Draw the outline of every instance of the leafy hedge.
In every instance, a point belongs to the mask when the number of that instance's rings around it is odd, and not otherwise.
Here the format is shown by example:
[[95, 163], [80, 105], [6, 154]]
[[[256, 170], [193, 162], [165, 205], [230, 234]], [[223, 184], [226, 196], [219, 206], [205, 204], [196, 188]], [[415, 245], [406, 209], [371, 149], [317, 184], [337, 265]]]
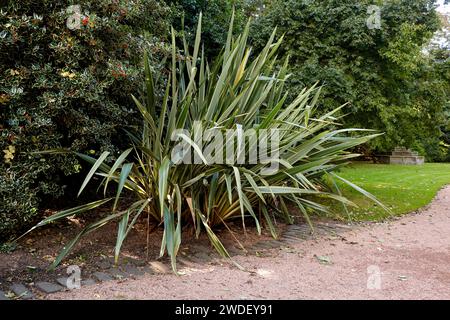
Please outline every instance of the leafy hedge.
[[[81, 170], [81, 164], [73, 157], [44, 157], [31, 152], [63, 147], [96, 155], [108, 149], [114, 158], [121, 144], [123, 133], [118, 130], [118, 125], [126, 127], [134, 124], [135, 112], [130, 98], [142, 82], [141, 55], [145, 47], [149, 47], [157, 59], [159, 52], [165, 50], [159, 41], [161, 36], [166, 34], [170, 11], [163, 2], [154, 0], [118, 1], [95, 0], [60, 1], [40, 0], [26, 0], [18, 2], [9, 2], [0, 13], [0, 23], [3, 27], [0, 36], [0, 150], [3, 150], [0, 165], [0, 241], [27, 227], [36, 217], [37, 208], [41, 197], [46, 194], [55, 197], [63, 194], [67, 176]], [[144, 30], [149, 30], [152, 34], [143, 38]]]

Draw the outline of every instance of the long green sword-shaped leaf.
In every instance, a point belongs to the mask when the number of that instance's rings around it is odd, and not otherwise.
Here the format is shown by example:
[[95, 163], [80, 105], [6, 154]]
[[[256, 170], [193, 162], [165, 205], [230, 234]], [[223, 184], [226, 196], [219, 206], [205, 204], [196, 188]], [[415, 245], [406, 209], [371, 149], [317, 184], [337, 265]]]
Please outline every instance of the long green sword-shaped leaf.
[[108, 216], [100, 220], [89, 225], [85, 228], [74, 238], [67, 244], [65, 245], [60, 253], [51, 265], [49, 270], [54, 270], [69, 252], [79, 241], [83, 235], [85, 235], [103, 226], [108, 223], [108, 222], [117, 218], [124, 214], [124, 212], [119, 212]]
[[314, 233], [315, 232], [314, 227], [312, 223], [308, 213], [304, 206], [301, 203], [296, 196], [294, 199], [298, 207], [304, 216], [310, 228], [312, 233]]
[[171, 80], [172, 78], [172, 109], [176, 109], [176, 105], [177, 85], [177, 79], [176, 74], [177, 70], [176, 65], [176, 44], [175, 31], [173, 27], [171, 27], [172, 51], [172, 68], [171, 66], [172, 75]]
[[225, 46], [225, 51], [223, 57], [223, 68], [225, 68], [225, 64], [229, 57], [230, 52], [231, 48], [232, 37], [234, 22], [235, 14], [234, 10], [233, 10], [229, 26], [228, 35], [227, 33], [227, 38]]
[[193, 60], [193, 66], [195, 67], [197, 60], [200, 46], [201, 36], [202, 17], [202, 13], [201, 11], [198, 17], [198, 23], [196, 32], [196, 36], [194, 45]]
[[20, 239], [29, 233], [37, 228], [41, 227], [57, 220], [59, 220], [65, 217], [71, 216], [91, 210], [100, 206], [112, 200], [114, 198], [108, 198], [96, 201], [86, 204], [65, 210], [59, 212], [51, 216], [46, 218], [40, 222], [18, 238], [14, 239], [14, 243]]
[[268, 212], [266, 205], [262, 203], [260, 203], [260, 207], [264, 217], [268, 226], [270, 231], [273, 238], [277, 240], [278, 236], [276, 229]]
[[[147, 206], [150, 201], [149, 199], [145, 199], [137, 202], [131, 206], [123, 216], [121, 220], [118, 225], [118, 232], [116, 241], [115, 252], [115, 264], [117, 264], [121, 248], [124, 241], [140, 215]], [[128, 224], [130, 214], [137, 206], [141, 205], [130, 224]]]
[[179, 245], [177, 242], [179, 238], [177, 237], [174, 224], [174, 217], [173, 212], [169, 211], [168, 205], [164, 205], [164, 224], [165, 242], [168, 254], [171, 259], [171, 263], [173, 271], [177, 274], [176, 261], [177, 249]]
[[212, 209], [213, 209], [215, 196], [216, 194], [218, 184], [218, 180], [219, 174], [217, 173], [215, 173], [212, 178], [211, 181], [208, 196], [207, 216], [207, 221], [209, 221], [209, 217]]
[[345, 179], [332, 172], [330, 174], [338, 179], [342, 181], [354, 189], [373, 201], [379, 205], [386, 211], [390, 214], [392, 214], [391, 210], [387, 207], [374, 196], [370, 193], [360, 187]]
[[129, 219], [130, 214], [130, 210], [127, 210], [118, 224], [118, 231], [116, 241], [115, 252], [115, 256], [114, 260], [116, 265], [118, 263], [119, 255], [121, 247], [125, 238], [126, 231]]
[[242, 190], [241, 180], [240, 173], [238, 168], [233, 166], [234, 173], [235, 175], [236, 187], [239, 199], [239, 201], [241, 212], [243, 227], [245, 231], [245, 209], [247, 210], [254, 219], [255, 221], [258, 233], [259, 235], [261, 232], [261, 230], [259, 222], [254, 212], [251, 204], [244, 192]]
[[164, 221], [166, 237], [167, 245], [167, 250], [171, 259], [171, 263], [173, 271], [178, 275], [176, 264], [176, 257], [178, 253], [179, 247], [181, 243], [181, 224], [182, 198], [180, 189], [178, 185], [175, 185], [175, 191], [177, 206], [177, 225], [175, 229], [174, 217], [172, 213], [168, 211], [164, 215]]
[[241, 270], [245, 269], [235, 261], [231, 259], [231, 258], [228, 252], [220, 240], [207, 223], [205, 217], [199, 213], [198, 215], [200, 216], [201, 220], [209, 238], [211, 243], [219, 254], [224, 257], [230, 258], [232, 263]]
[[101, 155], [94, 164], [93, 166], [87, 175], [78, 193], [78, 197], [80, 195], [83, 190], [94, 174], [109, 154], [110, 153], [106, 151], [101, 154]]
[[144, 51], [144, 61], [145, 77], [146, 91], [147, 89], [146, 95], [147, 93], [147, 109], [148, 111], [152, 116], [154, 119], [156, 115], [155, 108], [155, 103], [154, 84], [152, 74], [149, 63], [149, 59], [147, 51]]
[[109, 172], [105, 182], [104, 185], [104, 194], [106, 194], [107, 187], [110, 180], [112, 176], [115, 172], [120, 166], [129, 154], [133, 149], [134, 148], [130, 148], [126, 150], [119, 156]]
[[116, 196], [113, 207], [113, 212], [116, 210], [117, 204], [121, 193], [127, 179], [133, 166], [133, 164], [131, 163], [126, 163], [122, 168], [121, 173], [119, 179], [119, 184], [118, 184]]
[[265, 199], [263, 195], [259, 190], [259, 188], [252, 176], [248, 173], [244, 172], [244, 175], [252, 187], [253, 189], [257, 194], [260, 198], [261, 200], [264, 204], [266, 203]]
[[159, 193], [159, 202], [161, 213], [161, 217], [164, 214], [163, 209], [165, 205], [165, 199], [167, 195], [168, 187], [168, 182], [169, 184], [168, 178], [170, 166], [170, 159], [166, 157], [163, 160], [159, 169], [158, 189]]
[[243, 195], [241, 183], [240, 174], [238, 168], [234, 167], [233, 168], [236, 184], [236, 188], [238, 195], [239, 199], [239, 203], [241, 211], [242, 220], [244, 231], [245, 229], [245, 218], [244, 214], [245, 210], [244, 211]]
[[[158, 133], [157, 138], [160, 142], [162, 146], [164, 145], [163, 138], [163, 134], [165, 122], [166, 115], [167, 111], [168, 101], [170, 90], [170, 74], [168, 79], [162, 106], [159, 122]], [[160, 151], [164, 152], [164, 149]]]
[[[332, 175], [327, 173], [328, 176], [332, 182], [335, 189], [339, 196], [342, 196], [342, 193], [336, 181]], [[349, 212], [346, 204], [344, 203], [342, 203], [343, 208], [350, 222], [352, 219], [350, 212]]]
[[232, 66], [232, 63], [233, 57], [236, 53], [237, 52], [237, 48], [232, 51], [232, 52], [229, 57], [224, 66], [220, 76], [215, 87], [214, 92], [211, 98], [211, 101], [208, 107], [206, 116], [206, 120], [209, 121], [212, 119], [213, 115], [217, 110], [218, 105], [220, 96], [222, 93], [222, 91], [226, 84], [226, 80], [229, 71]]

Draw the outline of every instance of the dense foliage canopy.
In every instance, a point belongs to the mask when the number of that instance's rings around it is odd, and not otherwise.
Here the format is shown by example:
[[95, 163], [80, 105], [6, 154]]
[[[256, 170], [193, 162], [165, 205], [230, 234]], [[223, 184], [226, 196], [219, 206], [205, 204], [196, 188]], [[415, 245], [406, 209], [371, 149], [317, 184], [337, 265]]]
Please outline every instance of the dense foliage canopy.
[[293, 94], [306, 85], [310, 85], [318, 81], [325, 85], [323, 107], [329, 109], [346, 102], [350, 102], [350, 107], [345, 110], [351, 114], [346, 119], [346, 124], [375, 129], [386, 134], [382, 137], [371, 141], [371, 149], [380, 152], [387, 152], [397, 145], [402, 145], [414, 148], [428, 156], [428, 160], [441, 160], [443, 156], [439, 143], [442, 134], [441, 128], [446, 119], [444, 107], [449, 98], [448, 80], [441, 76], [444, 69], [448, 69], [448, 61], [437, 60], [433, 53], [424, 51], [433, 35], [440, 27], [439, 18], [434, 6], [435, 0], [420, 0], [378, 1], [380, 12], [380, 27], [371, 29], [366, 23], [371, 13], [367, 9], [375, 2], [367, 0], [326, 0], [310, 1], [296, 0], [280, 1], [274, 0], [253, 26], [254, 43], [258, 48], [274, 26], [278, 26], [278, 35], [285, 35], [286, 42], [282, 49], [284, 56], [289, 56], [291, 65], [294, 66], [294, 74], [291, 78], [290, 85]]

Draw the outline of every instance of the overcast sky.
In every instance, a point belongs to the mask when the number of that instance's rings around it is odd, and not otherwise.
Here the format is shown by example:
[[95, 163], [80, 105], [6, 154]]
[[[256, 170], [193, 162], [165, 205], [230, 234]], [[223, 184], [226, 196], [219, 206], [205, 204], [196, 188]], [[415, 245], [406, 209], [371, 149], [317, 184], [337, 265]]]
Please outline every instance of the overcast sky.
[[439, 4], [438, 11], [445, 13], [450, 13], [450, 4], [444, 5], [444, 0], [439, 0], [438, 2]]

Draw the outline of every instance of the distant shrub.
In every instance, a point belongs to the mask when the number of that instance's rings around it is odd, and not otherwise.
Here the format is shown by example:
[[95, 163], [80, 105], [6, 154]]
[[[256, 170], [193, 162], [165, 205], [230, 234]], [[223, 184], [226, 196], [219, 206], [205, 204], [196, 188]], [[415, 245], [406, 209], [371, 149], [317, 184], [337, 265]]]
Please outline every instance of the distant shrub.
[[[116, 128], [134, 125], [135, 109], [130, 99], [131, 93], [136, 94], [137, 83], [142, 83], [141, 58], [144, 47], [150, 47], [156, 58], [163, 46], [159, 44], [161, 35], [166, 34], [169, 11], [163, 1], [151, 0], [122, 1], [90, 0], [64, 1], [36, 0], [24, 0], [7, 3], [0, 13], [0, 72], [0, 148], [2, 156], [0, 163], [0, 240], [5, 239], [21, 229], [26, 228], [36, 217], [41, 195], [58, 196], [63, 194], [66, 176], [80, 171], [81, 166], [74, 157], [44, 157], [30, 152], [63, 147], [96, 155], [106, 150], [111, 152], [113, 158], [119, 152], [122, 133]], [[149, 37], [143, 37], [144, 30], [150, 30]]]

